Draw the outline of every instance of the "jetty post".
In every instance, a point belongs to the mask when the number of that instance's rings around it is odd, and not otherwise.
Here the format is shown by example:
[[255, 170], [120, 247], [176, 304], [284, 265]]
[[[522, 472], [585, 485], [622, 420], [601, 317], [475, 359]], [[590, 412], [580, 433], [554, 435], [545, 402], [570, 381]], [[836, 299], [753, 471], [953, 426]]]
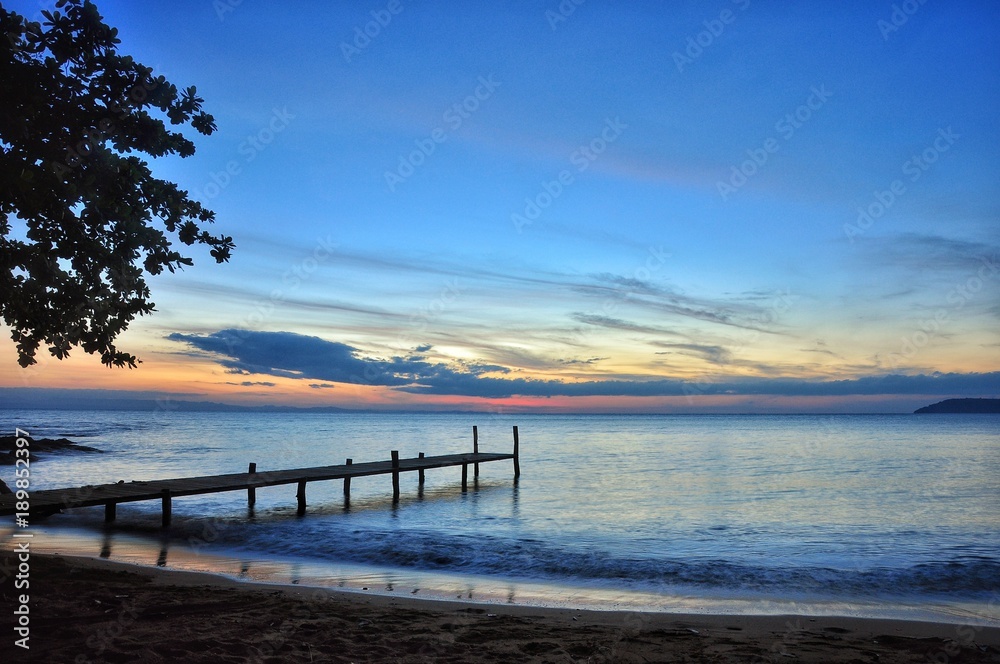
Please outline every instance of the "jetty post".
[[520, 474], [519, 459], [519, 447], [518, 428], [515, 424], [513, 427], [513, 457], [514, 477], [518, 478]]
[[[418, 483], [420, 487], [423, 487], [425, 480], [425, 470], [421, 467], [418, 472]], [[425, 452], [418, 452], [418, 458], [421, 459], [425, 458]]]
[[[478, 433], [478, 427], [474, 425], [473, 428], [473, 448], [474, 454], [479, 454]], [[479, 464], [477, 461], [474, 465], [474, 478], [479, 478]]]
[[296, 497], [297, 499], [297, 516], [304, 516], [306, 509], [306, 480], [299, 480]]
[[[247, 493], [248, 507], [253, 508], [255, 504], [256, 496], [255, 488], [251, 486], [247, 488]], [[256, 463], [250, 462], [248, 469], [248, 475], [252, 475], [256, 474]], [[248, 477], [248, 480], [252, 480], [252, 478]]]
[[393, 495], [393, 502], [394, 504], [399, 502], [400, 493], [399, 478], [399, 452], [396, 450], [391, 451], [392, 473]]
[[162, 519], [162, 527], [166, 528], [169, 527], [171, 520], [171, 494], [170, 489], [164, 488], [161, 493]]
[[[351, 479], [350, 474], [344, 477], [343, 491], [345, 499], [345, 503], [349, 504], [350, 498]], [[353, 458], [346, 458], [346, 465], [349, 466], [353, 465]]]

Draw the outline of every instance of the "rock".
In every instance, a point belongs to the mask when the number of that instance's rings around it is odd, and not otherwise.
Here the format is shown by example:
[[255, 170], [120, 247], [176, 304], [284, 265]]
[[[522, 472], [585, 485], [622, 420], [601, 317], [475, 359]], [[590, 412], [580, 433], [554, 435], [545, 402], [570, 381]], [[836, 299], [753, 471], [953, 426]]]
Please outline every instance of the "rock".
[[[28, 436], [29, 444], [27, 448], [30, 453], [30, 461], [37, 461], [44, 458], [44, 454], [64, 452], [101, 453], [101, 450], [91, 447], [78, 444], [66, 438], [52, 439], [44, 438], [36, 439]], [[17, 447], [16, 443], [18, 436], [0, 436], [0, 465], [13, 465], [17, 458], [16, 453]]]

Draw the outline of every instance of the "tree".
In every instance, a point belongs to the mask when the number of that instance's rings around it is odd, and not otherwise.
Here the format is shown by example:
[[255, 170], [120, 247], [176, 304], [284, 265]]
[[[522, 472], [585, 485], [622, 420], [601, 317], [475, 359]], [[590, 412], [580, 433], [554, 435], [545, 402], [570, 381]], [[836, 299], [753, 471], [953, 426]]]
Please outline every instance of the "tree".
[[205, 136], [216, 130], [213, 117], [205, 112], [193, 86], [181, 92], [163, 77], [118, 51], [117, 30], [107, 25], [91, 0], [58, 0], [55, 11], [42, 13], [44, 23], [33, 22], [0, 6], [0, 303], [3, 320], [11, 327], [20, 366], [30, 366], [41, 343], [58, 359], [67, 357], [72, 346], [100, 355], [105, 366], [137, 367], [138, 358], [116, 348], [115, 340], [135, 317], [155, 311], [145, 277], [194, 264], [172, 247], [173, 238], [186, 245], [205, 244], [217, 262], [226, 262], [234, 245], [231, 237], [211, 234], [203, 227], [214, 221], [214, 214], [172, 183], [154, 177], [140, 153], [155, 157], [173, 154], [192, 156], [196, 146], [180, 132], [168, 129], [162, 118], [174, 126], [187, 124]]

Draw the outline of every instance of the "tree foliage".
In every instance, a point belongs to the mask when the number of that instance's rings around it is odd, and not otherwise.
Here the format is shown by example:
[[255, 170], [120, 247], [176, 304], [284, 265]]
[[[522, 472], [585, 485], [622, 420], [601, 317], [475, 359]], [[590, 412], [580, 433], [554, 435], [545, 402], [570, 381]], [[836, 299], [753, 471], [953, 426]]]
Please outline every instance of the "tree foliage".
[[193, 264], [171, 244], [206, 244], [217, 263], [229, 260], [233, 238], [211, 234], [203, 228], [214, 220], [214, 214], [172, 183], [154, 177], [145, 161], [136, 154], [192, 156], [196, 146], [178, 131], [167, 127], [187, 124], [203, 135], [215, 131], [214, 117], [204, 112], [194, 86], [182, 91], [118, 49], [117, 30], [105, 24], [95, 5], [88, 0], [59, 0], [54, 11], [41, 13], [45, 21], [35, 23], [0, 6], [0, 294], [3, 320], [10, 326], [21, 366], [33, 365], [38, 347], [45, 343], [56, 358], [65, 358], [73, 346], [99, 355], [106, 366], [137, 366], [137, 358], [115, 347], [115, 340], [135, 317], [154, 311], [145, 277]]

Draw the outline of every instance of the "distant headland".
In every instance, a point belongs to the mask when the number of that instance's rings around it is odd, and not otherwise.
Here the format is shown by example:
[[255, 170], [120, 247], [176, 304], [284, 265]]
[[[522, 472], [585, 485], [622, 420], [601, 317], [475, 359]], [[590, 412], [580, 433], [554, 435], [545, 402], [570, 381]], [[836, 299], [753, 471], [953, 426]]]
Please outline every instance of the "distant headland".
[[980, 398], [960, 398], [956, 399], [949, 399], [915, 410], [915, 414], [937, 414], [941, 413], [958, 414], [1000, 414], [1000, 399]]

